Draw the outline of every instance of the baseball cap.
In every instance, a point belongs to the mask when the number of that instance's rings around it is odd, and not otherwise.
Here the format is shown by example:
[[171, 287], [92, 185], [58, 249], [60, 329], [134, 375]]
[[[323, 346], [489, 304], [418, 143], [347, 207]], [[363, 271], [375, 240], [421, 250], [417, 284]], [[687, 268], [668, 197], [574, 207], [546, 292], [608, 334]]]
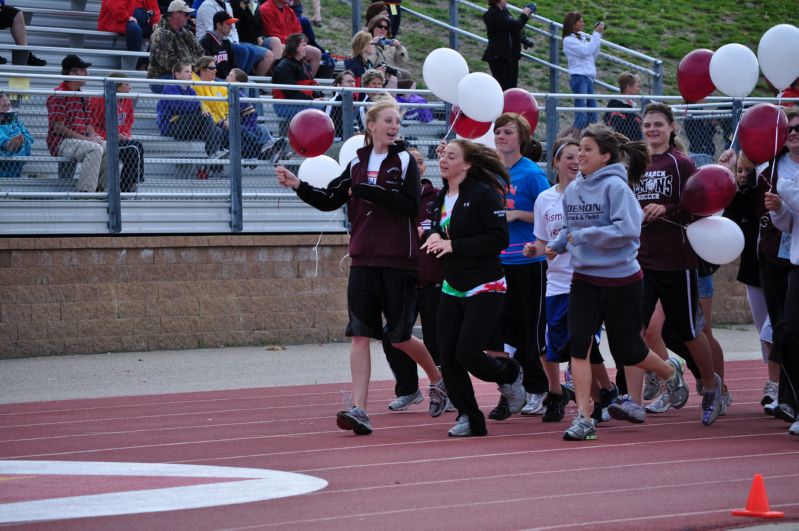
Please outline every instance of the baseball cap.
[[70, 70], [78, 68], [87, 68], [91, 66], [91, 63], [86, 62], [82, 60], [79, 56], [74, 54], [70, 54], [65, 57], [62, 61], [62, 73], [65, 74], [69, 72]]
[[195, 11], [187, 5], [185, 1], [181, 0], [173, 0], [169, 5], [167, 11], [170, 13], [177, 12], [181, 12], [191, 13]]
[[218, 11], [220, 12], [215, 13], [213, 17], [213, 23], [214, 27], [219, 23], [223, 23], [234, 24], [238, 22], [238, 19], [230, 16], [227, 12], [223, 11]]

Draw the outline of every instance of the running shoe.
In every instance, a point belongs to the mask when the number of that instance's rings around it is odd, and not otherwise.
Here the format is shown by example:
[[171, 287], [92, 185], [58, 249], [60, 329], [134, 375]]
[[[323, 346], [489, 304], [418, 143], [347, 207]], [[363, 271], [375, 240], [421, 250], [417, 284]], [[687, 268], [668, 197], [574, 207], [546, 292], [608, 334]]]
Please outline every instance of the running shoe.
[[443, 414], [446, 409], [448, 399], [443, 378], [442, 378], [436, 383], [430, 385], [428, 389], [429, 403], [429, 413], [431, 417], [435, 418]]
[[518, 373], [516, 379], [511, 383], [503, 384], [499, 385], [499, 391], [507, 400], [509, 409], [512, 414], [520, 413], [526, 403], [526, 394], [522, 383], [523, 379], [523, 370], [515, 361], [514, 362], [518, 368]]
[[792, 406], [786, 403], [779, 403], [775, 409], [773, 415], [777, 418], [784, 420], [786, 422], [792, 423], [796, 420], [795, 415], [795, 411]]
[[[544, 401], [544, 407], [545, 411], [542, 417], [542, 422], [559, 422], [565, 417], [565, 407], [568, 401], [565, 395], [552, 393], [548, 393]], [[524, 414], [524, 408], [521, 413]]]
[[790, 426], [788, 431], [790, 435], [799, 436], [799, 421], [796, 421]]
[[714, 377], [716, 385], [715, 389], [711, 391], [703, 390], [701, 406], [702, 410], [702, 423], [705, 425], [710, 425], [715, 422], [721, 412], [722, 406], [721, 396], [722, 392], [722, 383], [720, 377], [716, 374]]
[[597, 426], [604, 421], [603, 416], [604, 411], [599, 402], [594, 402], [591, 415], [591, 419], [596, 427]]
[[468, 437], [473, 435], [471, 430], [469, 418], [467, 415], [463, 414], [458, 417], [456, 423], [448, 432], [448, 437]]
[[546, 411], [547, 405], [546, 400], [547, 394], [530, 393], [526, 393], [526, 399], [525, 404], [521, 411], [521, 415], [527, 416], [538, 415], [543, 415]]
[[569, 428], [565, 431], [563, 436], [564, 440], [572, 441], [595, 440], [596, 438], [596, 429], [592, 421], [581, 413], [574, 418]]
[[769, 404], [774, 403], [778, 401], [778, 383], [770, 380], [768, 380], [764, 386], [763, 391], [763, 397], [760, 402], [763, 407]]
[[776, 409], [779, 407], [778, 401], [774, 401], [764, 406], [764, 412], [768, 415], [773, 417], [777, 416], [775, 414]]
[[500, 396], [499, 402], [496, 407], [492, 409], [489, 413], [489, 418], [492, 420], [504, 420], [508, 418], [512, 415], [509, 407], [508, 402], [505, 396]]
[[662, 382], [661, 378], [653, 371], [646, 371], [645, 373], [643, 395], [643, 399], [648, 401], [653, 399], [659, 395]]
[[448, 397], [447, 401], [447, 405], [445, 411], [446, 412], [453, 412], [457, 411], [457, 409], [452, 403], [450, 399]]
[[353, 431], [357, 435], [367, 435], [372, 433], [372, 428], [368, 417], [365, 411], [361, 408], [354, 406], [349, 411], [339, 411], [336, 416], [336, 421], [337, 425], [340, 429]]
[[721, 416], [725, 415], [728, 408], [733, 402], [733, 398], [731, 393], [726, 387], [722, 392], [721, 401], [722, 399], [722, 405]]
[[561, 385], [561, 389], [562, 393], [566, 398], [566, 402], [571, 401], [576, 402], [576, 395], [574, 389], [573, 383], [569, 381]]
[[663, 393], [659, 395], [655, 401], [648, 404], [645, 407], [646, 412], [656, 414], [665, 412], [671, 408], [671, 403], [670, 398], [668, 393]]
[[667, 380], [666, 383], [672, 407], [676, 409], [682, 408], [688, 400], [688, 393], [683, 376], [684, 366], [684, 361], [673, 358], [669, 358], [667, 361], [675, 370], [675, 372], [671, 379]]
[[624, 420], [637, 424], [644, 423], [646, 418], [646, 411], [641, 405], [637, 403], [628, 395], [622, 395], [616, 399], [608, 408], [608, 412], [613, 419], [620, 420]]
[[399, 396], [388, 404], [388, 409], [392, 411], [404, 411], [410, 407], [410, 405], [422, 403], [421, 402], [425, 399], [421, 391], [417, 389], [415, 393]]

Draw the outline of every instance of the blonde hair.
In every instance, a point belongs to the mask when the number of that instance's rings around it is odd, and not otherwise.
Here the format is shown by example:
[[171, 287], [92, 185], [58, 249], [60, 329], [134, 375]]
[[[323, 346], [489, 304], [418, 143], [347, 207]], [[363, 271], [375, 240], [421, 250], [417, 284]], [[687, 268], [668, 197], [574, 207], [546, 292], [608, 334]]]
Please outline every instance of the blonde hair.
[[[396, 100], [391, 95], [387, 94], [377, 101], [370, 107], [366, 113], [366, 123], [375, 122], [377, 121], [379, 114], [385, 110], [393, 109], [399, 114], [400, 110]], [[368, 127], [366, 127], [364, 133], [364, 145], [373, 145], [373, 141]]]
[[369, 32], [363, 30], [356, 33], [353, 37], [351, 41], [352, 52], [353, 57], [357, 57], [361, 56], [368, 46], [372, 41], [373, 37]]

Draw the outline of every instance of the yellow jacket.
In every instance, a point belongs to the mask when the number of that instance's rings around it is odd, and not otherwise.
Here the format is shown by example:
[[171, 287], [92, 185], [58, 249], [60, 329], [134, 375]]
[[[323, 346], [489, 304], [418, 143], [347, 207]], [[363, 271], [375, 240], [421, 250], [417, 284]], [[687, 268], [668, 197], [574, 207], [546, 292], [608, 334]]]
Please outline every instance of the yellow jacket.
[[[209, 96], [224, 97], [226, 101], [202, 101], [202, 105], [203, 109], [209, 111], [213, 118], [214, 122], [218, 124], [227, 118], [229, 114], [229, 106], [227, 101], [228, 91], [226, 87], [222, 86], [200, 85], [192, 85], [198, 96]], [[195, 74], [193, 74], [194, 81], [200, 81], [200, 78]]]

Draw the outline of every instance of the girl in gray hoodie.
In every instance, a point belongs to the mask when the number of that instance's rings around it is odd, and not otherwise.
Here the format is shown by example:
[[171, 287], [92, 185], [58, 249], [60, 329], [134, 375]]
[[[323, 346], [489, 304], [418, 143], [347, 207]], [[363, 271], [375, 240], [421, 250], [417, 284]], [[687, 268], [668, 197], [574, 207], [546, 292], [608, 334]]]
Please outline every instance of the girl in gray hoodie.
[[[569, 350], [578, 411], [578, 415], [564, 434], [565, 440], [587, 440], [596, 438], [596, 430], [590, 418], [591, 369], [588, 357], [594, 333], [604, 321], [612, 354], [618, 367], [631, 365], [653, 371], [666, 380], [673, 402], [685, 404], [688, 394], [682, 375], [683, 366], [675, 359], [663, 360], [647, 348], [641, 337], [641, 302], [643, 291], [643, 275], [636, 258], [640, 240], [642, 212], [630, 185], [639, 182], [648, 161], [646, 144], [633, 142], [604, 125], [596, 124], [585, 129], [581, 136], [578, 160], [580, 173], [564, 192], [565, 226], [547, 250], [558, 254], [569, 252], [574, 270], [568, 309]], [[635, 411], [628, 416], [618, 415], [613, 417], [640, 423], [644, 419]], [[629, 160], [629, 172], [622, 162], [622, 156]], [[621, 405], [627, 401], [626, 396], [617, 399]]]

